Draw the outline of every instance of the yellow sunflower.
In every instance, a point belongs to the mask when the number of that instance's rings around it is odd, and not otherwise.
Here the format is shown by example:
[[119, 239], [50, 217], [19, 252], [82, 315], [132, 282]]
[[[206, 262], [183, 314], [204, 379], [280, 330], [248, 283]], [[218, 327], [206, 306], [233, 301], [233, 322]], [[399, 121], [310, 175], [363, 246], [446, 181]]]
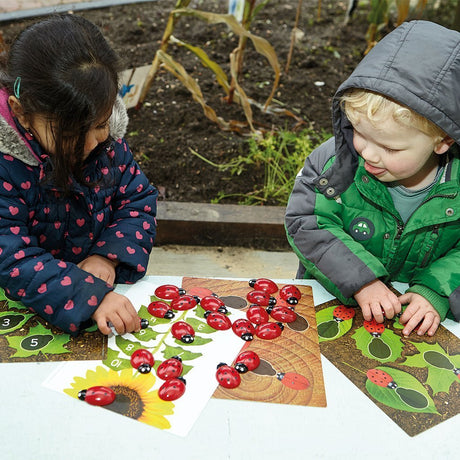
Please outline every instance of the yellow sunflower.
[[174, 414], [174, 403], [168, 401], [164, 401], [159, 398], [157, 390], [151, 391], [156, 379], [152, 373], [142, 374], [131, 369], [124, 369], [118, 372], [98, 365], [95, 370], [88, 370], [85, 377], [76, 376], [71, 384], [71, 388], [66, 388], [63, 392], [77, 399], [79, 390], [87, 389], [94, 386], [104, 386], [109, 387], [116, 393], [116, 399], [112, 404], [103, 407], [105, 408], [161, 429], [167, 429], [171, 427], [170, 423], [164, 416]]

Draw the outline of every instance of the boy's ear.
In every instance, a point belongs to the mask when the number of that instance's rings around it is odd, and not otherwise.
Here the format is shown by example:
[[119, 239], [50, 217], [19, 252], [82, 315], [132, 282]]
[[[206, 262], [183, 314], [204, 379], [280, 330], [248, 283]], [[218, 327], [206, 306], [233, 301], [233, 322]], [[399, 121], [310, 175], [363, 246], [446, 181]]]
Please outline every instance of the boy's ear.
[[447, 136], [446, 136], [435, 146], [434, 151], [437, 154], [442, 154], [446, 152], [451, 146], [454, 142], [454, 141], [451, 137]]
[[8, 99], [8, 102], [14, 115], [15, 116], [16, 116], [19, 122], [25, 129], [29, 129], [29, 125], [27, 117], [25, 116], [23, 108], [20, 102], [16, 97], [11, 95]]

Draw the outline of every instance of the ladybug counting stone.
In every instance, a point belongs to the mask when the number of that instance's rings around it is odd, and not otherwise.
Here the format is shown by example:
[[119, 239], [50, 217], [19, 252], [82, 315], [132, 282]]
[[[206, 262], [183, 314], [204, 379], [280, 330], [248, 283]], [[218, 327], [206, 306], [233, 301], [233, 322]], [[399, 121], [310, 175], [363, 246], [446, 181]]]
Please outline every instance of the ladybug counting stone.
[[285, 285], [280, 291], [280, 297], [284, 300], [289, 304], [292, 305], [296, 305], [300, 299], [301, 295], [300, 291], [296, 286], [292, 285]]
[[88, 389], [82, 390], [78, 393], [78, 399], [85, 401], [89, 404], [99, 406], [103, 406], [111, 404], [115, 400], [116, 396], [115, 392], [111, 388], [103, 386], [94, 386]]
[[172, 335], [178, 340], [182, 341], [184, 343], [188, 344], [194, 341], [195, 332], [192, 326], [187, 323], [183, 321], [178, 321], [172, 325], [171, 330]]
[[253, 290], [248, 293], [246, 297], [248, 301], [254, 304], [262, 306], [274, 305], [276, 302], [276, 298], [272, 297], [266, 292], [265, 291]]
[[161, 386], [158, 391], [158, 395], [162, 400], [167, 401], [171, 401], [179, 399], [185, 392], [186, 386], [186, 381], [181, 377], [173, 378], [165, 381]]
[[280, 336], [284, 328], [284, 326], [280, 323], [268, 322], [257, 326], [256, 331], [256, 337], [266, 340], [271, 340], [276, 338]]
[[278, 291], [278, 287], [275, 282], [269, 279], [265, 278], [260, 278], [258, 279], [251, 279], [249, 282], [249, 286], [259, 291], [264, 291], [268, 293], [269, 294], [273, 294], [277, 292]]
[[181, 357], [175, 356], [164, 361], [159, 365], [156, 372], [158, 377], [163, 380], [168, 380], [179, 377], [182, 373], [183, 367]]
[[161, 299], [174, 299], [180, 296], [185, 294], [185, 290], [181, 289], [174, 285], [170, 285], [166, 284], [167, 285], [162, 285], [156, 288], [154, 292], [155, 292], [155, 296]]
[[160, 318], [172, 319], [175, 316], [169, 305], [165, 302], [161, 301], [153, 301], [148, 305], [147, 309], [150, 314], [155, 317]]
[[269, 321], [269, 315], [266, 310], [262, 307], [258, 305], [251, 305], [247, 311], [246, 314], [248, 320], [255, 324], [261, 324], [265, 323]]
[[170, 305], [173, 310], [177, 310], [182, 311], [193, 309], [197, 304], [197, 301], [195, 297], [188, 295], [182, 295], [172, 300]]
[[224, 302], [220, 299], [216, 297], [211, 295], [212, 296], [206, 296], [201, 299], [200, 304], [203, 309], [209, 311], [218, 311], [225, 314], [228, 312]]
[[254, 370], [258, 367], [260, 363], [260, 358], [254, 351], [248, 350], [240, 353], [237, 357], [235, 361], [235, 368], [239, 373], [243, 373]]
[[241, 382], [241, 378], [240, 375], [236, 369], [224, 363], [220, 363], [217, 367], [216, 378], [220, 385], [226, 388], [231, 389], [238, 387]]
[[140, 373], [145, 374], [150, 372], [154, 364], [154, 358], [152, 354], [149, 350], [145, 349], [137, 349], [131, 356], [130, 361], [133, 368], [137, 369]]
[[251, 322], [246, 319], [236, 319], [232, 325], [232, 329], [234, 333], [245, 341], [250, 341], [254, 339], [255, 329]]
[[215, 329], [220, 330], [229, 330], [232, 326], [231, 320], [227, 316], [222, 313], [218, 312], [206, 311], [204, 315], [206, 319], [208, 325]]
[[291, 309], [284, 306], [275, 306], [273, 307], [269, 307], [267, 310], [274, 320], [286, 323], [294, 322], [297, 318], [297, 316], [296, 312]]

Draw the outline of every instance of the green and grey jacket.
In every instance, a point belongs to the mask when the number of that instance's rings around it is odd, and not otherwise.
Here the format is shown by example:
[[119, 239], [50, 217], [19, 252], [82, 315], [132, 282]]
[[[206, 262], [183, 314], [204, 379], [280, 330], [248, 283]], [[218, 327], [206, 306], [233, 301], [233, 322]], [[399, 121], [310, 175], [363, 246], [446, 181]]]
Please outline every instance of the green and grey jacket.
[[[378, 278], [384, 281], [400, 281], [409, 283], [408, 292], [418, 293], [430, 301], [443, 319], [449, 311], [460, 321], [460, 161], [459, 157], [460, 131], [460, 34], [427, 21], [413, 21], [402, 25], [388, 35], [365, 57], [352, 74], [339, 88], [333, 100], [333, 120], [334, 136], [310, 154], [298, 176], [287, 207], [285, 223], [288, 239], [300, 261], [297, 278], [314, 277], [343, 303], [354, 304], [353, 294], [366, 284]], [[405, 224], [396, 210], [386, 186], [364, 170], [362, 161], [352, 145], [352, 127], [340, 107], [339, 98], [348, 88], [363, 88], [383, 94], [409, 107], [435, 123], [454, 139], [455, 143], [446, 155], [446, 168], [437, 183]]]

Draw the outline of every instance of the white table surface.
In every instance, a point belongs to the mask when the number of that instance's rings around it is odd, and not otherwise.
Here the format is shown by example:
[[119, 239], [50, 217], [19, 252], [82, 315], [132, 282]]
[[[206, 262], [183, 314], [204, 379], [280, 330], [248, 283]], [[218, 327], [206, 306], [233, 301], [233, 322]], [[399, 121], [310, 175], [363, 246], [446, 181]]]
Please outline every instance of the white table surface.
[[[0, 459], [66, 460], [97, 459], [172, 459], [189, 460], [284, 459], [288, 460], [305, 459], [417, 459], [460, 459], [460, 419], [458, 415], [414, 437], [409, 436], [322, 355], [327, 404], [327, 408], [322, 408], [254, 402], [211, 399], [187, 437], [179, 437], [109, 411], [94, 407], [42, 386], [42, 382], [55, 370], [59, 363], [0, 363]], [[295, 280], [296, 284], [313, 285], [316, 305], [328, 300], [332, 297], [314, 281]], [[460, 338], [460, 324], [447, 320], [442, 324]], [[180, 282], [180, 278], [155, 277], [159, 284], [167, 282]]]

